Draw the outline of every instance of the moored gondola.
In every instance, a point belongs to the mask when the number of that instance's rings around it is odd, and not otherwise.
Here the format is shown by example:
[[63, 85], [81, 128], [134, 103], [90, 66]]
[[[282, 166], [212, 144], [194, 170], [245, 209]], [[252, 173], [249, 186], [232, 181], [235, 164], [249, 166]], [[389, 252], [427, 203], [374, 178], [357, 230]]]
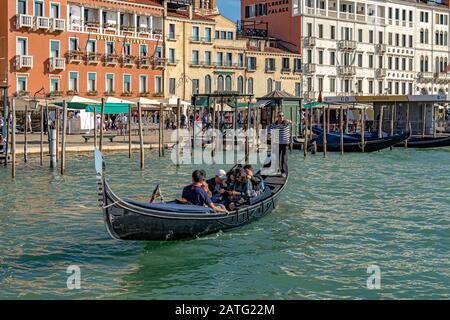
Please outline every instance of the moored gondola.
[[450, 135], [442, 135], [444, 136], [428, 137], [419, 137], [415, 136], [408, 139], [407, 143], [401, 143], [396, 145], [396, 147], [420, 148], [422, 149], [433, 148], [450, 147]]
[[125, 200], [116, 195], [109, 186], [106, 176], [106, 166], [100, 151], [96, 150], [95, 157], [99, 194], [99, 204], [103, 210], [107, 230], [114, 239], [127, 240], [181, 240], [192, 239], [221, 231], [228, 231], [241, 227], [267, 215], [275, 209], [278, 200], [288, 181], [288, 177], [276, 176], [263, 176], [266, 187], [264, 191], [260, 196], [250, 199], [247, 204], [242, 205], [227, 214], [213, 212], [208, 208], [171, 202], [152, 204]]
[[[367, 153], [379, 151], [388, 148], [392, 147], [408, 139], [410, 135], [408, 131], [404, 133], [396, 134], [384, 138], [372, 139], [364, 142], [364, 145], [361, 140], [353, 137], [344, 135], [344, 153], [355, 152], [365, 152]], [[340, 133], [328, 133], [327, 136], [327, 151], [332, 152], [341, 152]], [[314, 141], [316, 142], [318, 152], [323, 152], [323, 136], [319, 135]]]

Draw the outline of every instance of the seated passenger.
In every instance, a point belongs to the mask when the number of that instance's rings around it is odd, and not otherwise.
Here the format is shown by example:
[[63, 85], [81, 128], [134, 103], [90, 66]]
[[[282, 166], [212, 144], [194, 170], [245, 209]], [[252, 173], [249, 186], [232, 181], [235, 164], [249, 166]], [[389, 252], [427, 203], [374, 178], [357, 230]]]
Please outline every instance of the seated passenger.
[[212, 198], [213, 202], [218, 203], [224, 201], [223, 196], [225, 195], [226, 189], [226, 184], [227, 176], [225, 171], [223, 170], [218, 170], [216, 173], [215, 177], [208, 180], [207, 181], [208, 188], [211, 192], [212, 194]]
[[212, 203], [211, 199], [206, 191], [205, 191], [203, 183], [204, 177], [200, 170], [195, 170], [192, 175], [192, 185], [187, 186], [183, 189], [182, 198], [184, 202], [199, 206], [206, 206], [212, 208], [216, 212], [222, 212], [226, 213], [226, 210]]
[[255, 175], [253, 169], [251, 165], [247, 165], [243, 167], [246, 172], [248, 179], [251, 181], [254, 191], [255, 189], [256, 195], [259, 195], [263, 192], [265, 188], [264, 179], [258, 174]]
[[252, 185], [249, 179], [245, 170], [241, 169], [236, 173], [235, 180], [233, 185], [233, 189], [229, 192], [230, 200], [234, 202], [238, 202], [242, 204], [247, 198], [254, 197], [255, 195]]

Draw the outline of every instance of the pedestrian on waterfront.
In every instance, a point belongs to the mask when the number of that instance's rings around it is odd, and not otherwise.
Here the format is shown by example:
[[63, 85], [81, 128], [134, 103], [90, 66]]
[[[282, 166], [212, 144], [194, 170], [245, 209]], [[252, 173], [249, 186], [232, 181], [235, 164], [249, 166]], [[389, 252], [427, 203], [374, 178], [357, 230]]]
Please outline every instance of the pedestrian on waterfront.
[[2, 117], [0, 117], [0, 130], [1, 132], [4, 126], [4, 118]]
[[[278, 161], [279, 163], [279, 169], [283, 177], [286, 177], [288, 173], [288, 146], [290, 142], [290, 129], [291, 121], [286, 119], [283, 112], [277, 112], [277, 119], [269, 128], [269, 133], [273, 130], [278, 130], [278, 135], [279, 157]], [[274, 142], [273, 135], [272, 137], [272, 143]]]

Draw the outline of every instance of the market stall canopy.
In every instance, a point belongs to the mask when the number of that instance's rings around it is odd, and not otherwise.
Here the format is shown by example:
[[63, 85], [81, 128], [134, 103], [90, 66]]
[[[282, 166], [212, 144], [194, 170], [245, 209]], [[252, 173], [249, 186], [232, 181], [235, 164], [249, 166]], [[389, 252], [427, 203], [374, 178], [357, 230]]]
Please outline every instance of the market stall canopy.
[[[115, 114], [128, 113], [131, 106], [132, 107], [136, 103], [132, 101], [119, 98], [112, 97], [108, 97], [104, 102], [105, 106], [104, 110], [104, 114]], [[90, 105], [86, 107], [86, 111], [89, 112], [94, 112], [94, 108], [97, 113], [101, 113], [101, 102], [97, 101], [97, 105]]]
[[[159, 102], [170, 106], [177, 106], [177, 102], [178, 98], [177, 96], [173, 96], [168, 99], [159, 100], [161, 101]], [[192, 105], [190, 104], [192, 103], [181, 100], [180, 101], [180, 105], [186, 107]]]
[[53, 102], [54, 104], [59, 106], [63, 106], [63, 102], [65, 101], [68, 108], [71, 109], [85, 109], [89, 106], [92, 106], [101, 104], [101, 103], [95, 100], [78, 96], [72, 96], [65, 99], [61, 99], [55, 102]]
[[139, 103], [144, 106], [159, 106], [161, 102], [159, 100], [144, 98], [146, 97], [140, 97], [138, 98], [132, 99], [134, 103], [138, 104]]

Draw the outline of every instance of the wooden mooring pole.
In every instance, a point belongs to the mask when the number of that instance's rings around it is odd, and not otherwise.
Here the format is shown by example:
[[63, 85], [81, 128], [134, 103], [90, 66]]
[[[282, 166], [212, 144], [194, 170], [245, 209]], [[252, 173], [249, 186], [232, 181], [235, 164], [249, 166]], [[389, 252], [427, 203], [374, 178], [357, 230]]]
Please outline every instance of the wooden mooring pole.
[[[308, 113], [306, 108], [305, 109], [304, 119], [305, 123], [303, 130], [304, 128], [304, 146], [303, 144], [304, 157], [306, 160], [308, 149], [308, 121], [309, 123], [308, 118], [309, 118]], [[310, 110], [312, 110], [311, 108]]]
[[343, 121], [344, 111], [343, 106], [341, 106], [340, 109], [340, 143], [341, 155], [345, 154], [344, 153], [344, 119]]
[[105, 100], [106, 99], [102, 98], [101, 103], [101, 107], [100, 124], [100, 135], [99, 146], [99, 150], [102, 151], [103, 143], [104, 120], [104, 116]]
[[323, 106], [323, 154], [325, 158], [327, 154], [327, 115], [326, 108], [327, 107]]
[[128, 156], [131, 160], [132, 152], [132, 115], [132, 105], [129, 106], [128, 124]]
[[143, 134], [142, 115], [142, 110], [141, 105], [138, 101], [138, 114], [139, 128], [139, 132], [140, 150], [140, 169], [143, 170], [144, 168], [144, 147]]
[[40, 111], [40, 166], [43, 166], [43, 160], [44, 154], [43, 150], [44, 138], [44, 133], [45, 129], [44, 128], [44, 106], [41, 106]]
[[59, 110], [57, 107], [55, 110], [55, 120], [56, 138], [56, 147], [55, 152], [56, 158], [56, 162], [59, 162], [59, 148], [60, 140], [59, 136], [60, 128], [60, 119]]
[[15, 104], [15, 100], [13, 97], [11, 100], [11, 150], [12, 174], [12, 178], [15, 179], [16, 175], [16, 125]]
[[63, 120], [62, 130], [61, 149], [61, 175], [65, 175], [65, 165], [66, 145], [66, 141], [67, 121], [67, 105], [65, 99], [63, 102], [63, 108], [62, 112]]
[[365, 150], [365, 117], [366, 109], [364, 106], [363, 109], [361, 111], [361, 137], [362, 151], [364, 154]]
[[176, 151], [176, 166], [179, 167], [180, 165], [180, 136], [181, 116], [181, 100], [179, 97], [177, 100], [177, 125], [176, 123], [177, 130], [176, 134], [177, 138]]
[[[163, 111], [164, 106], [163, 103], [160, 103], [159, 120], [159, 144], [158, 142], [159, 157], [160, 157], [164, 156], [164, 152], [163, 148], [164, 148], [163, 144], [163, 140], [164, 120]], [[194, 118], [194, 123], [195, 121], [195, 116]]]
[[[27, 160], [27, 139], [28, 119], [28, 103], [26, 103], [25, 106], [24, 123], [24, 129], [25, 127], [24, 134], [24, 161], [26, 164]], [[31, 127], [31, 122], [30, 125]]]
[[97, 148], [97, 106], [94, 106], [94, 147]]

